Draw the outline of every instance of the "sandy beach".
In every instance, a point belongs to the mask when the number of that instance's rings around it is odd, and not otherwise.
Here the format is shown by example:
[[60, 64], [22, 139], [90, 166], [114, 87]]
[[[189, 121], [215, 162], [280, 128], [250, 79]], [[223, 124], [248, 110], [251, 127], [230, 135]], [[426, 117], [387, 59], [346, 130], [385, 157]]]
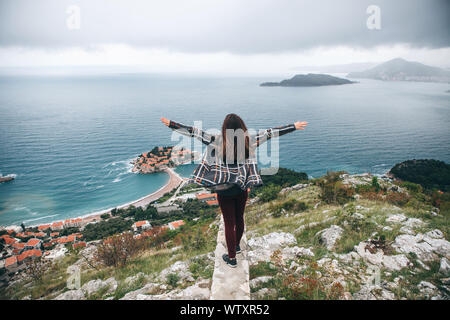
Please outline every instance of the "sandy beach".
[[[173, 190], [179, 186], [183, 180], [179, 174], [175, 172], [172, 168], [167, 168], [163, 170], [163, 171], [169, 174], [169, 181], [162, 187], [156, 191], [143, 197], [128, 203], [117, 206], [111, 208], [80, 216], [75, 217], [71, 217], [70, 219], [81, 218], [83, 221], [82, 225], [84, 225], [90, 222], [101, 220], [101, 215], [106, 213], [110, 213], [112, 209], [116, 208], [120, 209], [122, 208], [126, 208], [132, 205], [136, 207], [145, 207], [150, 203], [161, 198], [165, 194]], [[18, 226], [5, 226], [4, 229], [12, 228]], [[60, 220], [56, 220], [45, 224], [51, 224], [57, 221], [62, 221]], [[34, 226], [44, 225], [42, 224], [31, 225]]]
[[102, 214], [108, 213], [115, 208], [119, 209], [126, 208], [132, 205], [136, 207], [145, 207], [150, 203], [160, 198], [165, 194], [173, 190], [178, 187], [183, 180], [179, 174], [175, 172], [172, 168], [168, 168], [163, 171], [169, 174], [169, 180], [166, 185], [165, 185], [156, 191], [148, 195], [134, 201], [121, 205], [111, 208], [97, 212], [82, 216], [80, 217], [83, 219], [83, 223], [87, 223], [98, 220]]

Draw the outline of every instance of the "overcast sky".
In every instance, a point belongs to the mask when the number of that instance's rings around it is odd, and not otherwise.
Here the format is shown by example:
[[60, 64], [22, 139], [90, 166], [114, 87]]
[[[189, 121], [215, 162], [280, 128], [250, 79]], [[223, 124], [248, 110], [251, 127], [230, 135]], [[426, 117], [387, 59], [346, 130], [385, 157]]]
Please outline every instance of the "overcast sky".
[[[111, 66], [157, 72], [228, 73], [237, 74], [286, 73], [298, 66], [318, 66], [365, 62], [380, 62], [396, 57], [400, 57], [442, 67], [450, 67], [450, 0], [399, 0], [391, 1], [369, 0], [311, 1], [289, 0], [59, 0], [0, 0], [0, 66]], [[366, 23], [370, 15], [366, 11], [369, 5], [377, 5], [380, 9], [380, 30], [370, 30]], [[66, 11], [73, 5], [80, 9], [79, 29], [76, 24], [76, 13]]]

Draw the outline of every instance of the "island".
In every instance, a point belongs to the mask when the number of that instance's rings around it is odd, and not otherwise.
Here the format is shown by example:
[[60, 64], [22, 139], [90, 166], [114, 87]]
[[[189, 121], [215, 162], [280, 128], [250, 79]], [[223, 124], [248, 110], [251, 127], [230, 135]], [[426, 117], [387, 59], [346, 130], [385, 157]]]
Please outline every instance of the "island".
[[176, 167], [178, 165], [185, 164], [197, 159], [199, 155], [198, 152], [193, 152], [188, 149], [170, 146], [163, 146], [165, 147], [158, 146], [160, 147], [155, 147], [149, 152], [139, 155], [136, 159], [131, 162], [134, 165], [131, 172], [136, 172], [145, 174], [164, 171], [168, 168]]
[[260, 86], [269, 87], [281, 86], [282, 87], [304, 87], [321, 86], [336, 85], [351, 84], [356, 82], [341, 78], [340, 78], [325, 74], [314, 74], [310, 73], [305, 75], [301, 74], [296, 75], [290, 79], [279, 82], [267, 82], [260, 84]]
[[351, 72], [346, 76], [350, 78], [363, 78], [388, 81], [410, 81], [450, 83], [450, 71], [436, 67], [429, 66], [418, 62], [407, 61], [401, 58], [396, 58], [383, 63], [365, 71], [359, 72]]
[[1, 176], [0, 179], [0, 183], [6, 182], [14, 180], [14, 177], [12, 176]]

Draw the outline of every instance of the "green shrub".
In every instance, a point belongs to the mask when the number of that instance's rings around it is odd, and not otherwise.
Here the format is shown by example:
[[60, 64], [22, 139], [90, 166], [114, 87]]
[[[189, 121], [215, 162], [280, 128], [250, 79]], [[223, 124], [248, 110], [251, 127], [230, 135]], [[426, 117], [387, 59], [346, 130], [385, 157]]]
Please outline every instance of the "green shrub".
[[343, 204], [347, 202], [353, 198], [355, 191], [352, 187], [347, 186], [342, 183], [340, 176], [343, 172], [327, 172], [327, 174], [317, 182], [321, 189], [321, 199], [325, 202], [330, 204], [333, 203]]
[[180, 279], [180, 278], [177, 274], [173, 273], [167, 276], [167, 282], [170, 286], [175, 287], [177, 286], [177, 284]]
[[416, 193], [420, 193], [423, 192], [423, 189], [421, 185], [411, 182], [405, 181], [401, 183], [400, 186], [407, 189], [412, 192]]
[[107, 213], [103, 214], [100, 216], [100, 217], [105, 220], [109, 218], [111, 216]]
[[290, 199], [282, 203], [275, 205], [271, 205], [269, 208], [270, 211], [273, 212], [273, 216], [276, 217], [280, 217], [283, 210], [293, 212], [299, 212], [304, 211], [308, 208], [305, 202], [296, 200], [297, 199]]
[[273, 185], [267, 185], [262, 188], [260, 193], [258, 195], [260, 199], [260, 201], [265, 202], [267, 202], [273, 200], [277, 198], [279, 193], [281, 190], [281, 186]]

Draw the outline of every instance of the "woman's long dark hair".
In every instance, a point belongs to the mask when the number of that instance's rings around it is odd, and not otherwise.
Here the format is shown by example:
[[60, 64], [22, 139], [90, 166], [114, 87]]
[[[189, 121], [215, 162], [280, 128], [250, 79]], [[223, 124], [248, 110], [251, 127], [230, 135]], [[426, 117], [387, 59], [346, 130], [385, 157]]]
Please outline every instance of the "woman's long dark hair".
[[227, 151], [227, 145], [230, 147], [234, 146], [233, 155], [234, 163], [240, 162], [244, 160], [243, 157], [238, 157], [238, 143], [237, 138], [238, 137], [234, 136], [234, 143], [230, 142], [227, 142], [226, 137], [226, 130], [229, 129], [237, 130], [240, 129], [245, 133], [245, 159], [249, 159], [249, 140], [247, 128], [244, 122], [237, 114], [231, 113], [226, 116], [223, 123], [222, 128], [223, 147], [222, 152], [222, 158], [225, 164], [226, 160]]

